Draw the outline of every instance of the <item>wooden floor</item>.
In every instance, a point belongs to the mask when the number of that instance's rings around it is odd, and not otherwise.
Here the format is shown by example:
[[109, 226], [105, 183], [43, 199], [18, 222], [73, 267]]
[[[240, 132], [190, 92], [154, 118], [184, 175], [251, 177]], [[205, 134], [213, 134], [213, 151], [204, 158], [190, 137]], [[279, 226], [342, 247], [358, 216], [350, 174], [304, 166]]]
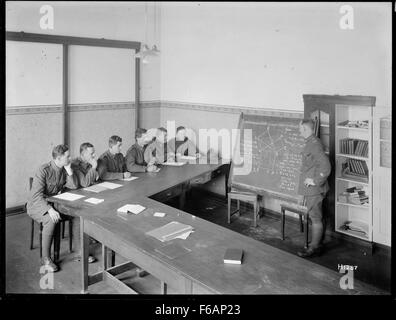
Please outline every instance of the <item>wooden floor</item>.
[[[80, 262], [74, 260], [74, 254], [68, 253], [68, 242], [65, 238], [61, 243], [60, 266], [62, 270], [54, 274], [54, 289], [40, 289], [40, 280], [42, 276], [39, 272], [40, 264], [38, 244], [38, 234], [36, 238], [36, 249], [29, 250], [30, 218], [25, 214], [6, 217], [6, 293], [66, 293], [71, 294], [80, 293], [80, 280], [81, 276]], [[286, 237], [284, 241], [280, 240], [280, 220], [266, 214], [259, 219], [257, 228], [251, 227], [251, 214], [245, 206], [240, 207], [248, 213], [233, 217], [231, 225], [227, 225], [227, 209], [225, 201], [219, 197], [204, 195], [198, 190], [194, 190], [192, 199], [188, 201], [185, 210], [195, 215], [226, 227], [294, 254], [302, 247], [304, 239], [296, 223], [286, 223]], [[383, 290], [385, 294], [390, 290], [390, 256], [385, 253], [377, 252], [372, 256], [363, 254], [358, 246], [349, 244], [333, 239], [326, 239], [326, 252], [323, 256], [312, 258], [312, 261], [337, 271], [338, 264], [358, 265], [355, 277], [362, 281], [369, 283]], [[149, 274], [141, 278], [130, 272], [121, 275], [121, 279], [140, 293], [160, 294], [160, 282]], [[100, 244], [92, 244], [91, 249], [98, 261], [90, 265], [90, 274], [99, 271], [101, 266], [101, 251]], [[117, 293], [112, 289], [99, 283], [90, 287], [90, 293], [113, 294]], [[115, 263], [124, 262], [123, 258], [117, 255]], [[168, 203], [176, 206], [178, 202]], [[174, 293], [170, 287], [168, 293]]]
[[[211, 195], [211, 196], [198, 190], [194, 190], [193, 195], [193, 201], [187, 201], [187, 206], [184, 210], [190, 213], [241, 233], [245, 235], [293, 254], [296, 254], [304, 246], [304, 234], [300, 232], [300, 227], [297, 219], [292, 219], [295, 221], [286, 221], [285, 228], [285, 239], [283, 242], [280, 237], [280, 217], [261, 212], [261, 218], [258, 220], [256, 229], [252, 225], [252, 207], [241, 205], [242, 215], [231, 217], [231, 224], [227, 224], [227, 205], [223, 198]], [[390, 293], [391, 287], [391, 257], [390, 250], [385, 250], [381, 248], [376, 248], [373, 255], [367, 254], [367, 247], [348, 241], [326, 236], [324, 241], [325, 249], [325, 253], [319, 257], [310, 258], [311, 261], [317, 263], [330, 269], [338, 271], [338, 264], [349, 265], [355, 265], [359, 267], [354, 273], [355, 278], [386, 291]]]

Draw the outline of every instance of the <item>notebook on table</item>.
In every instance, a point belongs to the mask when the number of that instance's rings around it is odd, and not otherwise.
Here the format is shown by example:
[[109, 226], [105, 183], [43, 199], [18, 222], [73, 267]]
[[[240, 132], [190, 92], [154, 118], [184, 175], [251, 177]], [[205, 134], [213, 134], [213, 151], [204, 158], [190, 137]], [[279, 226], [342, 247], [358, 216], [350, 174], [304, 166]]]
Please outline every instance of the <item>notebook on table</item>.
[[146, 234], [155, 238], [161, 241], [162, 242], [171, 240], [188, 232], [193, 230], [193, 227], [189, 225], [183, 224], [176, 221], [173, 221], [163, 226], [150, 231], [146, 233]]

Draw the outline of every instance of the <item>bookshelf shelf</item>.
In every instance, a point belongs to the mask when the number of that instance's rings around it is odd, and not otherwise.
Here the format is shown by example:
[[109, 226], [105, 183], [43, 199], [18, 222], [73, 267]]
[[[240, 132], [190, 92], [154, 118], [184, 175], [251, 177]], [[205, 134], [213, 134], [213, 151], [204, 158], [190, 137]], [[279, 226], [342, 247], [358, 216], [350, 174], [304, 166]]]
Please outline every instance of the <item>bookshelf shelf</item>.
[[362, 128], [350, 127], [338, 125], [337, 128], [338, 129], [342, 129], [354, 131], [368, 132], [370, 130], [367, 128]]
[[350, 203], [346, 203], [338, 201], [337, 204], [338, 205], [342, 205], [354, 207], [361, 209], [360, 208], [366, 209], [370, 209], [370, 206], [368, 205], [358, 205]]
[[367, 157], [363, 157], [350, 154], [337, 153], [336, 156], [340, 156], [342, 157], [354, 159], [366, 161], [370, 159]]
[[368, 182], [359, 181], [359, 180], [350, 179], [343, 177], [337, 177], [336, 179], [338, 180], [352, 183], [357, 184], [367, 185], [367, 186], [369, 185]]
[[351, 236], [362, 239], [367, 241], [370, 240], [369, 236], [365, 236], [363, 233], [354, 231], [339, 229], [337, 229], [338, 232]]

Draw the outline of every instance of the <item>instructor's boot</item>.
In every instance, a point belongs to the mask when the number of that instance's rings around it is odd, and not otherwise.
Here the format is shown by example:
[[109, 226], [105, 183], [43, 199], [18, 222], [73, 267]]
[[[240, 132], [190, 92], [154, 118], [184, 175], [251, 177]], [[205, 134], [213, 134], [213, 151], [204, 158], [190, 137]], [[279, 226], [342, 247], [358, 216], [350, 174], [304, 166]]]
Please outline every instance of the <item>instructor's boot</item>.
[[305, 258], [317, 256], [319, 256], [322, 254], [323, 250], [324, 249], [320, 246], [321, 247], [313, 248], [309, 247], [308, 249], [304, 249], [298, 252], [298, 256]]
[[47, 257], [44, 257], [42, 260], [42, 266], [45, 266], [49, 273], [50, 272], [57, 272], [59, 269], [57, 265], [53, 262], [51, 258]]

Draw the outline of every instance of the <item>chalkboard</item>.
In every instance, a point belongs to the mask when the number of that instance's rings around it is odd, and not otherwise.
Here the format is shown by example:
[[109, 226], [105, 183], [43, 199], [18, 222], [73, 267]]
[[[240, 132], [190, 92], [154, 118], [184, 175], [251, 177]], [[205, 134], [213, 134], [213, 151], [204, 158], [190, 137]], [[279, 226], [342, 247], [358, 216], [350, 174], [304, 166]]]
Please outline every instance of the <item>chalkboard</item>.
[[[239, 126], [238, 137], [234, 152], [230, 176], [230, 185], [235, 188], [251, 190], [260, 194], [265, 193], [269, 193], [275, 196], [297, 201], [301, 200], [301, 196], [297, 195], [302, 157], [301, 153], [305, 143], [303, 138], [299, 133], [299, 127], [300, 119], [253, 115], [241, 114]], [[251, 170], [245, 174], [240, 174], [243, 167], [248, 169], [251, 165]], [[249, 134], [245, 129], [250, 129], [252, 139], [248, 139]]]

